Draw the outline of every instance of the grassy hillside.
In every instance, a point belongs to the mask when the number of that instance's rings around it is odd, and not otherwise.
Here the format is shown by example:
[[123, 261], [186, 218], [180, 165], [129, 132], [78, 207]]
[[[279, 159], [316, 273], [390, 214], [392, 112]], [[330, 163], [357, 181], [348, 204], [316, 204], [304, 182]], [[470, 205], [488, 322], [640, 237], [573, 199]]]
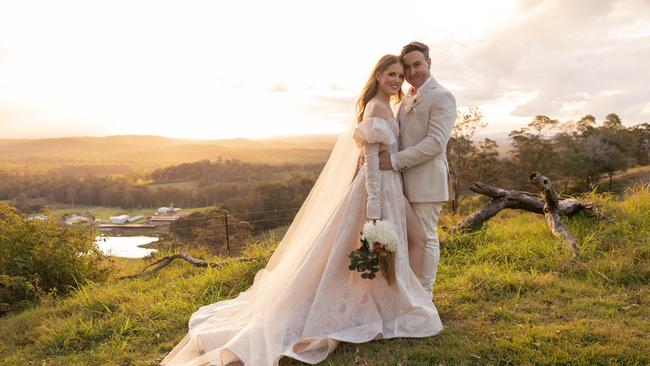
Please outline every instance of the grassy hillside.
[[[477, 233], [453, 237], [443, 232], [442, 260], [433, 297], [446, 329], [432, 338], [382, 340], [359, 345], [343, 344], [322, 364], [327, 365], [411, 365], [504, 364], [640, 365], [650, 363], [650, 246], [650, 189], [636, 189], [621, 200], [606, 196], [595, 197], [613, 222], [597, 222], [582, 216], [566, 221], [583, 249], [579, 259], [572, 259], [568, 250], [551, 235], [540, 215], [505, 211], [489, 222], [487, 227]], [[50, 301], [33, 309], [0, 319], [0, 365], [156, 365], [185, 334], [187, 319], [199, 306], [232, 297], [250, 285], [256, 271], [263, 267], [274, 247], [273, 242], [259, 242], [246, 254], [261, 257], [260, 263], [237, 263], [218, 270], [198, 269], [184, 263], [175, 263], [156, 276], [135, 280], [117, 280], [84, 286], [68, 298]], [[118, 274], [133, 273], [144, 265], [141, 260], [115, 259]], [[444, 217], [445, 225], [450, 226], [462, 218]], [[284, 359], [281, 365], [298, 365], [295, 361]]]
[[[645, 185], [650, 188], [650, 166], [638, 166], [619, 173], [613, 176], [612, 185], [612, 191], [620, 194], [630, 187], [637, 185]], [[604, 177], [599, 180], [597, 188], [600, 191], [607, 191], [609, 186], [608, 182], [609, 182], [608, 178]]]

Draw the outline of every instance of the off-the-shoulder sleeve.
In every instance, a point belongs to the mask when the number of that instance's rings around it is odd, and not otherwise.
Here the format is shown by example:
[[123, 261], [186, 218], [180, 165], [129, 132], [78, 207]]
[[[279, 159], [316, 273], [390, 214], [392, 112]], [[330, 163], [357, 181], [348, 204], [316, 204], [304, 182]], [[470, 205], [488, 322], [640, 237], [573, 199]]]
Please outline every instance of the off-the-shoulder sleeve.
[[365, 173], [367, 197], [367, 219], [381, 219], [381, 201], [380, 197], [381, 183], [379, 165], [379, 151], [395, 143], [396, 139], [392, 131], [388, 121], [380, 118], [367, 118], [357, 125], [353, 137], [359, 147], [363, 148], [365, 164]]
[[363, 147], [364, 144], [375, 143], [389, 146], [396, 143], [396, 139], [391, 129], [388, 121], [380, 118], [367, 118], [358, 124], [354, 131], [353, 138], [359, 147]]

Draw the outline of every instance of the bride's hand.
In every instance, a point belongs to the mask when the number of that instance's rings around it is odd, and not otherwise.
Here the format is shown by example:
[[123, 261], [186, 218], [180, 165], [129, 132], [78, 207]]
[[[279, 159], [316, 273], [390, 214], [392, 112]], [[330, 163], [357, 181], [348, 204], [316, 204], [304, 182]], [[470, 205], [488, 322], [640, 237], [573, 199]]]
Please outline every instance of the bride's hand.
[[385, 151], [381, 151], [379, 154], [379, 166], [381, 170], [393, 170], [393, 169], [389, 153]]

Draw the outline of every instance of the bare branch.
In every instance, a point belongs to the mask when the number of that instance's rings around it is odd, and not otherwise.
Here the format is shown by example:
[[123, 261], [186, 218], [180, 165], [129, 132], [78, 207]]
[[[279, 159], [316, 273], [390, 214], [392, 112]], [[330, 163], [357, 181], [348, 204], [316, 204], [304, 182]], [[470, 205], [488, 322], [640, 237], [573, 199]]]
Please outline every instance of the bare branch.
[[[195, 266], [205, 268], [220, 268], [228, 264], [235, 262], [245, 262], [256, 261], [260, 259], [256, 257], [245, 257], [233, 258], [217, 262], [209, 262], [195, 258], [188, 254], [184, 253], [180, 253], [165, 257], [144, 267], [139, 273], [132, 275], [118, 277], [118, 279], [128, 279], [150, 274], [154, 273], [167, 266], [175, 259], [182, 259], [190, 263]], [[154, 265], [154, 268], [146, 270]]]
[[518, 209], [545, 215], [547, 223], [554, 235], [561, 237], [575, 253], [578, 253], [578, 246], [566, 227], [561, 221], [560, 216], [571, 217], [579, 212], [583, 212], [591, 217], [599, 219], [607, 219], [600, 209], [592, 202], [569, 197], [560, 197], [553, 189], [550, 180], [538, 173], [531, 173], [529, 182], [541, 192], [541, 196], [529, 192], [508, 190], [496, 187], [477, 181], [468, 188], [472, 191], [490, 197], [491, 201], [460, 224], [452, 229], [452, 233], [470, 232], [477, 230], [487, 221], [504, 209]]

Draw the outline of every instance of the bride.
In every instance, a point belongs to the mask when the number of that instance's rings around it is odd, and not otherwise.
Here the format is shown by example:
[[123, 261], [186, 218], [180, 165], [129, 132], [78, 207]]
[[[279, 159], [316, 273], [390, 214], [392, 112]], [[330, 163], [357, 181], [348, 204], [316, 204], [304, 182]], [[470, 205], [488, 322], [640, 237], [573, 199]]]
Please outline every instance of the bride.
[[[357, 124], [340, 136], [324, 169], [286, 234], [266, 266], [256, 274], [253, 285], [236, 298], [201, 307], [189, 320], [189, 332], [163, 361], [161, 365], [277, 365], [284, 356], [312, 364], [322, 361], [335, 349], [340, 341], [356, 343], [395, 337], [425, 337], [434, 335], [441, 331], [442, 325], [435, 305], [416, 277], [426, 238], [417, 218], [403, 195], [400, 172], [378, 169], [378, 151], [396, 152], [399, 129], [391, 108], [391, 100], [398, 102], [402, 99], [403, 68], [397, 55], [386, 55], [379, 60], [372, 72], [357, 103]], [[376, 219], [391, 221], [396, 231], [398, 242], [393, 257], [393, 281], [378, 272], [374, 279], [362, 278], [359, 273], [349, 269], [350, 261], [348, 254], [360, 247], [360, 232], [366, 221]], [[360, 148], [363, 152], [364, 164], [355, 176]]]

